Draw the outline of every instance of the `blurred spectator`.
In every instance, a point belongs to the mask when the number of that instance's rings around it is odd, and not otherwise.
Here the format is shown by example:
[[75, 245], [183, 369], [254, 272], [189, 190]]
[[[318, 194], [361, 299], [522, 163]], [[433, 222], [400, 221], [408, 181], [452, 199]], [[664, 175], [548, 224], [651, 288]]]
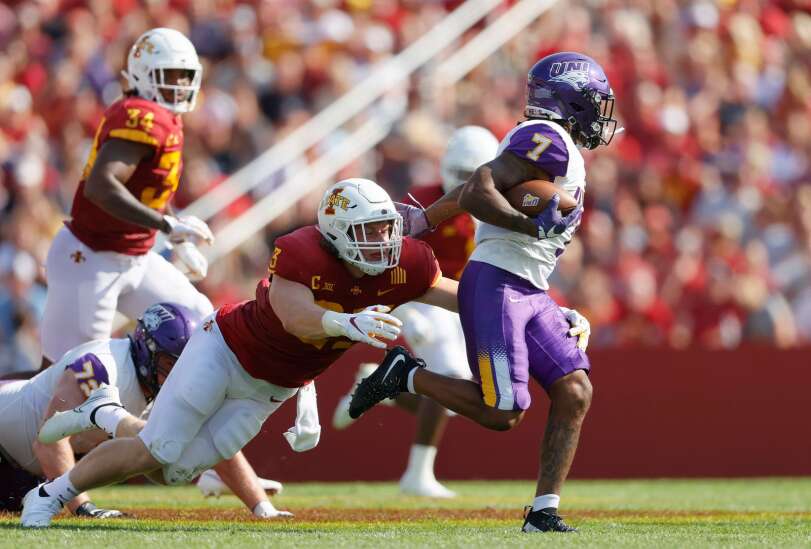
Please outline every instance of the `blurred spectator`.
[[[559, 3], [450, 89], [429, 93], [419, 74], [408, 89], [409, 113], [376, 149], [340, 173], [375, 177], [398, 198], [412, 185], [435, 182], [445, 139], [451, 127], [481, 123], [501, 137], [522, 117], [526, 71], [537, 58], [557, 50], [581, 50], [600, 60], [613, 84], [625, 133], [609, 146], [588, 153], [589, 176], [584, 224], [553, 277], [555, 297], [589, 316], [594, 327], [593, 346], [658, 345], [728, 348], [748, 342], [784, 346], [811, 342], [811, 75], [811, 16], [799, 0], [726, 2], [676, 0], [598, 3], [582, 1]], [[45, 279], [40, 269], [52, 235], [69, 206], [103, 109], [122, 92], [119, 74], [132, 41], [147, 28], [166, 25], [188, 33], [204, 60], [203, 88], [198, 110], [186, 116], [185, 174], [177, 199], [181, 208], [216, 185], [348, 91], [379, 62], [409, 46], [458, 5], [458, 1], [255, 0], [179, 0], [92, 2], [23, 0], [0, 5], [0, 227], [0, 371], [37, 363], [36, 327]], [[213, 265], [204, 287], [216, 303], [250, 296], [275, 236], [312, 220], [317, 190], [228, 257]], [[226, 206], [212, 222], [216, 230], [303, 166], [304, 157], [268, 177], [252, 194]], [[326, 143], [306, 153], [308, 159], [323, 152]]]

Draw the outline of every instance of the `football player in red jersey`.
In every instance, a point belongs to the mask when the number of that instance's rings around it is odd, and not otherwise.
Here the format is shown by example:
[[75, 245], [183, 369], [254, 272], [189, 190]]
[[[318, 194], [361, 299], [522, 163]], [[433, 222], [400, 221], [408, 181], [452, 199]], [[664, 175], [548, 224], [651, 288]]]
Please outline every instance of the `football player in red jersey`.
[[200, 318], [212, 312], [211, 302], [194, 287], [180, 271], [155, 252], [150, 251], [158, 230], [167, 233], [180, 259], [195, 276], [203, 277], [207, 268], [205, 258], [195, 247], [200, 242], [211, 242], [213, 237], [205, 223], [196, 218], [178, 218], [165, 213], [177, 188], [182, 168], [183, 127], [180, 114], [193, 110], [200, 86], [202, 69], [193, 44], [177, 30], [158, 28], [145, 32], [130, 49], [126, 75], [131, 89], [107, 109], [99, 126], [72, 206], [71, 217], [55, 237], [47, 257], [48, 290], [42, 325], [43, 369], [57, 360], [68, 350], [86, 341], [110, 338], [115, 310], [133, 319], [155, 302], [170, 301], [183, 305]]
[[[41, 333], [43, 354], [42, 369], [46, 368], [69, 350], [88, 341], [110, 338], [116, 309], [132, 320], [155, 302], [170, 301], [186, 307], [197, 321], [213, 311], [212, 303], [188, 280], [205, 277], [208, 262], [195, 246], [214, 239], [205, 222], [193, 217], [174, 217], [168, 204], [177, 189], [182, 169], [183, 127], [181, 115], [194, 109], [201, 82], [202, 68], [193, 45], [182, 33], [166, 27], [146, 31], [131, 48], [125, 74], [131, 89], [107, 109], [99, 126], [72, 206], [71, 217], [55, 237], [46, 260], [48, 288]], [[151, 249], [158, 230], [168, 234], [176, 255], [187, 270], [187, 276]], [[260, 481], [243, 458], [238, 467], [245, 481], [256, 487]]]
[[[27, 493], [21, 522], [25, 527], [46, 527], [63, 504], [82, 491], [146, 473], [155, 472], [168, 484], [185, 483], [205, 469], [234, 455], [258, 433], [264, 421], [286, 401], [321, 373], [357, 341], [381, 348], [399, 336], [402, 322], [387, 313], [392, 308], [409, 301], [419, 301], [456, 311], [456, 281], [442, 277], [438, 262], [428, 244], [402, 236], [402, 219], [386, 192], [369, 179], [347, 179], [328, 188], [319, 206], [317, 226], [304, 227], [278, 239], [269, 264], [270, 275], [258, 284], [255, 299], [224, 307], [207, 318], [193, 335], [157, 396], [151, 417], [137, 437], [113, 439], [88, 453], [71, 471]], [[115, 408], [108, 406], [85, 410], [99, 422]]]
[[[458, 315], [442, 309], [418, 303], [409, 303], [397, 308], [392, 314], [404, 322], [402, 335], [415, 355], [425, 360], [427, 370], [457, 378], [468, 379], [472, 376], [466, 360], [465, 341]], [[437, 481], [434, 472], [434, 461], [448, 418], [448, 411], [433, 400], [408, 394], [401, 394], [394, 400], [400, 406], [417, 414], [417, 429], [406, 469], [400, 480], [401, 491], [407, 494], [429, 497], [452, 497], [456, 494]], [[499, 142], [488, 129], [477, 126], [465, 126], [455, 131], [451, 137], [441, 162], [442, 183], [413, 189], [413, 200], [418, 204], [433, 204], [446, 193], [463, 184], [479, 166], [495, 158]], [[425, 233], [422, 239], [432, 247], [444, 275], [457, 281], [474, 247], [475, 222], [469, 214], [463, 213], [441, 223], [434, 231]], [[348, 414], [351, 391], [338, 404], [333, 417], [333, 426], [339, 429], [345, 428], [354, 421]], [[370, 374], [377, 364], [363, 364], [357, 373], [357, 382]]]

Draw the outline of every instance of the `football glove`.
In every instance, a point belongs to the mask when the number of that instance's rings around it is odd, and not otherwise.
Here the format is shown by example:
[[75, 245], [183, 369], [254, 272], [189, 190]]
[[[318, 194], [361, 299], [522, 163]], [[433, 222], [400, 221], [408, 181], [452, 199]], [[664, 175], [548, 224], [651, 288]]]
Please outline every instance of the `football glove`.
[[577, 346], [583, 351], [586, 351], [590, 335], [590, 323], [585, 317], [575, 310], [564, 307], [559, 307], [571, 327], [568, 332], [568, 336], [578, 336]]
[[123, 517], [124, 515], [121, 511], [110, 509], [102, 509], [97, 507], [92, 502], [88, 501], [79, 506], [75, 511], [74, 515], [78, 516], [102, 519]]
[[578, 205], [574, 210], [564, 217], [561, 214], [558, 209], [560, 198], [559, 194], [554, 194], [545, 207], [537, 216], [532, 219], [538, 230], [537, 238], [540, 240], [551, 238], [558, 236], [564, 232], [571, 226], [578, 223], [583, 213], [583, 209], [582, 205]]
[[293, 513], [286, 511], [277, 510], [270, 501], [260, 501], [254, 508], [252, 512], [255, 517], [266, 519], [282, 517], [294, 517]]
[[208, 261], [204, 255], [202, 254], [194, 243], [188, 241], [184, 241], [173, 245], [175, 256], [182, 264], [186, 270], [181, 269], [190, 281], [195, 282], [203, 279], [207, 275]]
[[394, 202], [395, 209], [403, 218], [403, 236], [416, 237], [423, 233], [432, 229], [423, 208], [397, 202]]
[[206, 223], [200, 219], [194, 216], [186, 216], [176, 217], [169, 215], [165, 215], [164, 218], [170, 228], [167, 239], [174, 244], [185, 241], [190, 241], [196, 244], [204, 241], [208, 244], [212, 244], [214, 240], [213, 234]]
[[366, 308], [358, 313], [351, 314], [334, 312], [329, 310], [324, 313], [321, 320], [324, 331], [330, 337], [346, 337], [352, 340], [362, 342], [377, 348], [385, 349], [387, 344], [379, 339], [396, 340], [401, 330], [402, 322], [394, 316], [387, 314], [391, 309], [382, 305], [375, 305]]

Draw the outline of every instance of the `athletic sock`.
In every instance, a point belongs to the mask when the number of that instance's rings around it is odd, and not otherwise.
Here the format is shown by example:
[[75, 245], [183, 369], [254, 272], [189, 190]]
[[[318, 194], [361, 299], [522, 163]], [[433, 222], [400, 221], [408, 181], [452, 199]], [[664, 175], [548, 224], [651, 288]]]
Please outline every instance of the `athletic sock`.
[[550, 512], [556, 512], [560, 501], [560, 496], [556, 494], [545, 494], [540, 496], [536, 496], [533, 502], [532, 509], [533, 511], [544, 510]]
[[417, 394], [414, 387], [414, 376], [418, 368], [415, 367], [411, 369], [407, 375], [407, 389], [409, 393], [413, 394]]
[[406, 472], [404, 476], [414, 476], [419, 479], [429, 479], [434, 478], [434, 464], [437, 448], [433, 446], [426, 445], [414, 444], [410, 450], [409, 459]]
[[39, 491], [44, 491], [46, 495], [57, 498], [63, 505], [75, 497], [79, 492], [72, 484], [69, 477], [69, 472], [66, 473], [46, 484]]
[[131, 415], [123, 407], [116, 405], [106, 405], [95, 409], [91, 415], [91, 421], [98, 427], [106, 432], [110, 437], [115, 438], [115, 434], [119, 423], [125, 418]]

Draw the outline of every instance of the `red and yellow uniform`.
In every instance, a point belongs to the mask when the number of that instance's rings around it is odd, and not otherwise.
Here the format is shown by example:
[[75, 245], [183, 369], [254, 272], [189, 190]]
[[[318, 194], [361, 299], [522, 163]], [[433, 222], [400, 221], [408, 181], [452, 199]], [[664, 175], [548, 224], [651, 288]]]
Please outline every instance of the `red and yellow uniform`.
[[268, 294], [271, 276], [277, 275], [310, 288], [318, 306], [339, 312], [352, 313], [378, 303], [394, 307], [418, 298], [439, 282], [441, 271], [430, 247], [420, 241], [404, 237], [399, 265], [376, 276], [353, 277], [343, 262], [322, 246], [320, 232], [313, 225], [295, 231], [278, 239], [269, 267], [270, 277], [259, 282], [254, 300], [225, 306], [219, 310], [216, 320], [224, 339], [243, 367], [252, 377], [285, 387], [300, 387], [321, 373], [355, 342], [341, 337], [312, 340], [301, 339], [287, 332], [271, 307]]
[[[431, 246], [438, 260], [444, 276], [458, 280], [460, 277], [468, 258], [475, 246], [475, 223], [469, 214], [463, 213], [441, 223], [434, 231], [427, 233], [419, 238]], [[426, 207], [435, 202], [445, 194], [440, 184], [416, 187], [412, 189], [413, 196], [421, 204]], [[403, 202], [416, 205], [413, 201], [407, 198]]]
[[74, 199], [71, 213], [72, 219], [66, 223], [74, 235], [83, 243], [95, 251], [112, 251], [129, 255], [143, 255], [152, 247], [156, 231], [126, 222], [107, 213], [84, 197], [84, 187], [94, 165], [100, 148], [110, 139], [119, 139], [150, 145], [154, 150], [153, 154], [141, 161], [126, 184], [127, 189], [144, 204], [160, 212], [165, 211], [166, 205], [176, 192], [182, 167], [183, 127], [181, 117], [170, 112], [154, 102], [135, 97], [124, 97], [111, 105], [106, 111], [97, 131], [90, 154]]

